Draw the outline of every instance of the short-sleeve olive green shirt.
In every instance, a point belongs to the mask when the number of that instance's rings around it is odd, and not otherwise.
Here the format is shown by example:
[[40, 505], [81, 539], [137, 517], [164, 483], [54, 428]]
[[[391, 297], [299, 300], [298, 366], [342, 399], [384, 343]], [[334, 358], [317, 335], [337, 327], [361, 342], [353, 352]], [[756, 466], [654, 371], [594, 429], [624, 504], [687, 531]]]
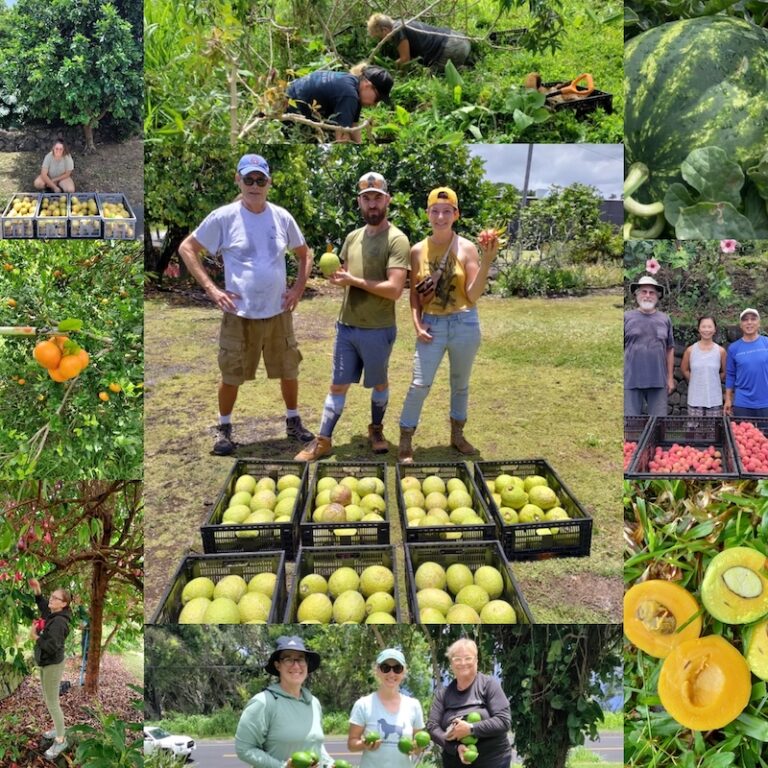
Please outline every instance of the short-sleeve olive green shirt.
[[[355, 230], [347, 236], [341, 251], [341, 260], [346, 263], [348, 271], [354, 276], [375, 281], [386, 281], [388, 269], [401, 269], [408, 270], [410, 266], [410, 244], [405, 234], [392, 224], [387, 229], [373, 236], [367, 236], [365, 227]], [[363, 328], [385, 328], [396, 325], [395, 312], [395, 302], [352, 286], [346, 286], [339, 319], [342, 324]]]

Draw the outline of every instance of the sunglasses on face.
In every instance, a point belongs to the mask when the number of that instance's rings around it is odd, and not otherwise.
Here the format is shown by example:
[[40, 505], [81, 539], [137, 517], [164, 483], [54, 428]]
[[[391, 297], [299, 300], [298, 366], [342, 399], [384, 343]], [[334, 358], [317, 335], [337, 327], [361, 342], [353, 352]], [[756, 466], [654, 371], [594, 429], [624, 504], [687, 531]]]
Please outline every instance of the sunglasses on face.
[[402, 673], [404, 668], [400, 663], [395, 663], [394, 665], [384, 662], [379, 665], [379, 669], [384, 673], [389, 673], [391, 670], [398, 674]]
[[264, 176], [251, 177], [251, 176], [242, 177], [243, 183], [247, 186], [251, 186], [255, 184], [260, 187], [266, 186], [269, 180]]

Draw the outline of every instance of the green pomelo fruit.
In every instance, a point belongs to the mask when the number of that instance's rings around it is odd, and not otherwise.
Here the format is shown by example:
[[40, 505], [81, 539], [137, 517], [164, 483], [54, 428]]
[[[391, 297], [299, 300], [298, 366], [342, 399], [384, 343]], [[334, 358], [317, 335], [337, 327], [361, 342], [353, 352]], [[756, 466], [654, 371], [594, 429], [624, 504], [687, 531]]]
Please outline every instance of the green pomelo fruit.
[[454, 595], [458, 594], [461, 589], [474, 583], [472, 572], [466, 565], [459, 563], [454, 563], [447, 568], [446, 573], [447, 585], [450, 592]]
[[252, 497], [250, 493], [244, 491], [240, 491], [233, 494], [229, 501], [229, 507], [236, 506], [242, 504], [250, 507], [250, 504]]
[[372, 512], [383, 513], [386, 508], [386, 504], [382, 496], [377, 493], [371, 493], [362, 498], [359, 503], [362, 508], [368, 512]]
[[228, 598], [236, 604], [247, 591], [247, 584], [241, 576], [237, 575], [228, 575], [219, 580], [216, 584], [214, 589], [213, 596], [214, 600], [217, 598]]
[[277, 495], [277, 501], [278, 503], [284, 499], [289, 498], [293, 499], [299, 494], [299, 489], [295, 487], [291, 486], [280, 491]]
[[482, 719], [482, 714], [476, 711], [468, 713], [464, 719], [468, 723], [472, 724], [480, 722], [483, 718]]
[[276, 486], [277, 490], [280, 491], [287, 487], [294, 487], [299, 488], [301, 485], [301, 478], [294, 474], [286, 474], [278, 479]]
[[251, 508], [245, 505], [229, 506], [224, 512], [222, 516], [222, 522], [227, 522], [242, 523], [251, 513]]
[[495, 567], [486, 565], [477, 568], [474, 574], [474, 584], [484, 589], [492, 601], [501, 596], [504, 590], [504, 584], [502, 575]]
[[464, 507], [468, 508], [472, 508], [472, 496], [465, 490], [461, 489], [457, 489], [450, 492], [447, 498], [447, 503], [448, 509], [453, 510]]
[[530, 475], [524, 478], [524, 490], [529, 493], [533, 487], [542, 486], [548, 486], [547, 480], [543, 476], [535, 475]]
[[[458, 531], [454, 530], [449, 532], [448, 531], [440, 533], [440, 539], [445, 540], [456, 540], [461, 539], [462, 533]], [[446, 524], [446, 527], [455, 529], [457, 526], [453, 523], [450, 522]]]
[[256, 524], [273, 523], [275, 515], [272, 510], [265, 508], [260, 508], [255, 510], [245, 519], [244, 524]]
[[199, 624], [203, 623], [204, 617], [208, 607], [212, 601], [206, 597], [201, 596], [195, 597], [188, 601], [181, 611], [178, 620], [178, 624]]
[[334, 503], [346, 506], [352, 502], [352, 491], [345, 485], [340, 484], [335, 486], [328, 491], [329, 495], [330, 503]]
[[557, 506], [559, 502], [558, 496], [551, 488], [543, 486], [533, 486], [529, 492], [529, 502], [539, 507], [543, 510], [547, 510]]
[[305, 751], [292, 752], [291, 759], [293, 768], [311, 768], [314, 762], [312, 755]]
[[478, 615], [481, 610], [490, 600], [488, 593], [482, 587], [475, 585], [469, 585], [460, 590], [455, 599], [457, 605], [463, 605], [470, 606]]
[[312, 594], [318, 593], [325, 594], [328, 592], [328, 584], [326, 579], [321, 574], [311, 573], [304, 576], [299, 583], [299, 596], [301, 600]]
[[325, 490], [329, 490], [337, 485], [337, 481], [334, 477], [326, 476], [321, 478], [317, 480], [316, 488], [318, 493]]
[[318, 492], [315, 498], [315, 506], [318, 507], [328, 505], [331, 501], [331, 496], [330, 496], [332, 488]]
[[449, 516], [450, 521], [455, 524], [461, 524], [467, 517], [476, 515], [471, 507], [459, 507], [453, 510], [452, 510]]
[[491, 492], [501, 493], [503, 489], [511, 487], [513, 484], [513, 476], [506, 473], [502, 473], [497, 476], [494, 481], [488, 484]]
[[403, 493], [403, 500], [406, 507], [424, 507], [425, 497], [419, 489], [409, 489]]
[[339, 595], [333, 603], [333, 618], [337, 623], [352, 622], [358, 624], [362, 622], [366, 615], [365, 604], [365, 600], [359, 592], [353, 590], [349, 590]]
[[375, 592], [367, 598], [365, 605], [365, 610], [368, 615], [381, 612], [388, 613], [394, 613], [395, 607], [395, 601], [394, 596], [386, 592]]
[[500, 492], [501, 498], [502, 505], [518, 510], [528, 503], [529, 497], [527, 493], [519, 486], [513, 485], [512, 487], [504, 489]]
[[289, 523], [291, 522], [291, 518], [290, 516], [286, 514], [281, 514], [283, 515], [276, 516], [274, 520], [275, 523]]
[[266, 491], [259, 491], [252, 497], [249, 505], [251, 510], [254, 511], [261, 509], [266, 509], [273, 510], [277, 501], [276, 496], [273, 492], [264, 490]]
[[470, 735], [465, 737], [460, 740], [461, 743], [467, 746], [476, 745], [477, 743], [477, 737]]
[[323, 593], [318, 592], [308, 595], [300, 604], [297, 613], [297, 618], [299, 622], [310, 621], [318, 621], [323, 624], [330, 623], [333, 613], [333, 607], [330, 599]]
[[415, 489], [421, 491], [421, 483], [417, 477], [411, 476], [404, 476], [401, 480], [401, 490], [404, 492], [408, 490]]
[[481, 623], [488, 624], [513, 624], [517, 623], [517, 617], [514, 608], [505, 600], [492, 600], [484, 606], [480, 613]]
[[272, 599], [274, 592], [276, 586], [277, 578], [276, 574], [269, 572], [264, 572], [256, 575], [248, 582], [248, 592], [260, 592]]
[[204, 577], [198, 577], [189, 581], [183, 589], [181, 599], [183, 605], [198, 597], [204, 597], [210, 600], [213, 596], [215, 587], [214, 583], [210, 578]]
[[267, 595], [260, 592], [247, 592], [240, 600], [237, 605], [241, 623], [246, 623], [257, 620], [260, 621], [267, 621], [271, 609], [272, 603], [271, 599]]
[[399, 739], [398, 744], [398, 750], [403, 754], [409, 754], [413, 751], [414, 745], [412, 739], [409, 737], [404, 736]]
[[429, 588], [445, 589], [447, 583], [447, 579], [445, 569], [439, 564], [431, 561], [427, 561], [419, 565], [414, 575], [415, 579], [415, 583], [418, 590]]
[[438, 476], [432, 475], [426, 477], [421, 484], [421, 489], [425, 497], [434, 492], [445, 494], [446, 489], [445, 482]]
[[240, 624], [240, 614], [236, 603], [232, 600], [226, 597], [218, 597], [212, 601], [207, 608], [203, 617], [202, 623], [209, 624]]
[[468, 493], [468, 489], [464, 481], [457, 477], [454, 477], [449, 479], [446, 483], [446, 489], [449, 495], [453, 492], [457, 490], [461, 490]]
[[527, 504], [518, 511], [518, 521], [521, 523], [529, 523], [538, 522], [543, 519], [544, 513], [538, 506], [531, 504]]
[[347, 566], [343, 566], [335, 570], [328, 579], [328, 590], [330, 595], [335, 598], [346, 591], [358, 589], [360, 580], [359, 576], [353, 568]]
[[351, 504], [345, 507], [346, 522], [356, 522], [361, 520], [364, 514], [363, 510], [359, 505]]
[[322, 254], [319, 260], [318, 265], [321, 271], [325, 277], [329, 277], [339, 269], [341, 265], [339, 257], [335, 252], [331, 251]]
[[467, 747], [464, 753], [463, 757], [466, 762], [471, 764], [475, 762], [479, 756], [476, 747], [473, 745]]
[[502, 507], [499, 509], [499, 513], [505, 525], [513, 525], [519, 522], [517, 511], [511, 508], [507, 507]]
[[485, 520], [479, 515], [475, 511], [471, 511], [471, 513], [466, 515], [462, 517], [461, 525], [485, 525]]
[[443, 492], [433, 491], [426, 495], [424, 505], [424, 507], [428, 512], [435, 508], [443, 510], [447, 509], [448, 503], [447, 498]]
[[256, 484], [256, 489], [261, 490], [270, 490], [274, 492], [276, 491], [277, 487], [276, 481], [272, 478], [267, 476], [259, 479]]
[[389, 593], [393, 591], [395, 580], [392, 571], [388, 568], [382, 565], [374, 565], [365, 568], [360, 575], [359, 589], [363, 596], [366, 598], [377, 592], [384, 592]]
[[357, 490], [358, 495], [362, 498], [371, 493], [378, 493], [378, 485], [376, 477], [363, 477], [358, 481]]
[[369, 615], [366, 619], [365, 624], [396, 624], [397, 622], [394, 616], [390, 614], [382, 612], [377, 612]]
[[425, 588], [418, 591], [416, 597], [420, 613], [429, 608], [435, 609], [445, 616], [453, 604], [452, 598], [445, 590], [436, 588]]
[[384, 481], [380, 478], [376, 477], [376, 489], [375, 493], [383, 497], [385, 492], [385, 485]]
[[275, 516], [291, 515], [293, 511], [296, 502], [295, 498], [284, 498], [278, 501], [274, 509]]
[[443, 524], [447, 524], [449, 521], [449, 515], [443, 508], [436, 507], [428, 510], [428, 516], [439, 519]]
[[426, 608], [419, 611], [420, 615], [420, 622], [423, 624], [445, 624], [446, 620], [445, 615], [435, 608]]
[[378, 741], [382, 740], [381, 734], [377, 731], [369, 731], [364, 735], [363, 740], [366, 744], [373, 744]]
[[370, 512], [361, 517], [361, 522], [381, 522], [385, 519], [382, 515], [377, 512]]
[[321, 522], [326, 523], [337, 523], [346, 522], [346, 512], [343, 506], [338, 503], [330, 503], [325, 506], [322, 514], [322, 518]]
[[346, 476], [339, 481], [339, 484], [349, 487], [350, 491], [357, 492], [358, 480], [356, 477], [350, 476]]
[[235, 493], [240, 492], [246, 492], [252, 495], [255, 491], [257, 486], [257, 481], [253, 476], [246, 474], [239, 477], [236, 482], [234, 489]]
[[448, 612], [446, 616], [446, 622], [450, 624], [475, 624], [480, 623], [480, 619], [479, 615], [471, 606], [464, 604], [455, 604]]
[[406, 516], [409, 522], [417, 521], [420, 520], [426, 516], [426, 512], [423, 508], [417, 507], [410, 507], [406, 509]]
[[419, 731], [415, 733], [413, 738], [415, 743], [418, 748], [423, 749], [427, 747], [431, 743], [431, 739], [430, 734], [426, 731]]
[[555, 507], [550, 509], [545, 512], [544, 519], [548, 521], [557, 521], [570, 520], [569, 516], [565, 510], [560, 507]]

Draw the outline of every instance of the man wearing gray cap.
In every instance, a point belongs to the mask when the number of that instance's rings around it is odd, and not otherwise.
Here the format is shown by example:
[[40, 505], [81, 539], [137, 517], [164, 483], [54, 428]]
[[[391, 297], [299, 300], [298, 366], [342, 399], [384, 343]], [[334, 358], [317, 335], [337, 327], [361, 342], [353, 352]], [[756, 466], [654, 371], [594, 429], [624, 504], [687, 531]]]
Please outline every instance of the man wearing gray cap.
[[630, 292], [634, 295], [638, 308], [626, 312], [624, 316], [624, 413], [628, 416], [641, 416], [644, 406], [648, 415], [667, 416], [668, 395], [675, 390], [674, 373], [674, 340], [671, 320], [667, 315], [657, 310], [657, 305], [664, 293], [664, 288], [652, 276], [644, 276], [630, 286]]
[[371, 423], [368, 430], [369, 442], [374, 453], [386, 453], [389, 445], [383, 435], [383, 420], [388, 402], [388, 364], [396, 336], [395, 304], [402, 293], [410, 264], [410, 245], [406, 235], [388, 221], [387, 212], [390, 199], [387, 182], [381, 174], [369, 172], [358, 180], [358, 204], [367, 225], [348, 234], [341, 251], [342, 267], [328, 279], [331, 284], [344, 289], [344, 295], [338, 321], [333, 356], [332, 382], [324, 404], [322, 419], [318, 436], [294, 457], [296, 461], [313, 461], [332, 453], [331, 436], [343, 410], [347, 391], [352, 383], [358, 383], [364, 372], [363, 386], [371, 389]]
[[726, 388], [724, 410], [729, 416], [745, 418], [764, 417], [768, 416], [768, 338], [760, 334], [760, 316], [757, 309], [749, 307], [740, 312], [740, 325], [742, 332], [742, 338], [730, 344], [727, 350], [726, 375]]
[[[314, 437], [303, 425], [297, 411], [298, 395], [298, 372], [301, 359], [293, 329], [292, 313], [301, 298], [311, 267], [311, 253], [295, 220], [285, 209], [267, 202], [271, 181], [270, 169], [265, 159], [257, 154], [247, 154], [240, 159], [234, 179], [241, 195], [235, 202], [214, 210], [181, 244], [178, 251], [191, 274], [204, 289], [210, 299], [223, 313], [220, 334], [218, 359], [221, 376], [218, 391], [219, 417], [213, 454], [228, 455], [234, 451], [231, 416], [241, 384], [254, 378], [262, 353], [268, 379], [279, 378], [286, 409], [286, 436], [303, 443]], [[226, 287], [222, 290], [212, 280], [201, 260], [203, 251], [213, 254], [222, 253]], [[289, 249], [300, 262], [295, 283], [288, 289], [285, 253]]]

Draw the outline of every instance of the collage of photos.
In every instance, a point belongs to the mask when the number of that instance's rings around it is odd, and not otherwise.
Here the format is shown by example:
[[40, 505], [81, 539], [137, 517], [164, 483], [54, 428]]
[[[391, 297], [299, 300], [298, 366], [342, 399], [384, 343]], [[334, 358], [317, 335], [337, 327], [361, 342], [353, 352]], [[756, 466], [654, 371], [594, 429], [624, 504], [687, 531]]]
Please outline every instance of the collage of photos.
[[765, 1], [401, 0], [0, 0], [0, 768], [90, 767], [307, 768], [768, 768], [768, 5]]

